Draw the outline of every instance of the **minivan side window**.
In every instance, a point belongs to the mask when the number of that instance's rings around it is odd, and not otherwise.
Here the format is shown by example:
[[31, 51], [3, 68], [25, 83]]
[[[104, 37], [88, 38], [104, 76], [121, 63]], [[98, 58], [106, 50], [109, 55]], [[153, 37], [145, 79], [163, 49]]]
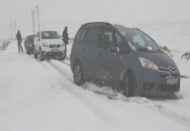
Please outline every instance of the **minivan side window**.
[[104, 28], [103, 31], [101, 44], [102, 46], [102, 48], [107, 49], [109, 49], [110, 46], [116, 46], [115, 41], [115, 36], [114, 31], [109, 28]]
[[127, 46], [127, 42], [126, 44], [125, 42], [121, 36], [121, 34], [120, 36], [117, 32], [115, 33], [116, 37], [116, 41], [118, 48], [119, 46], [120, 52], [121, 53], [126, 53], [129, 49], [128, 44]]
[[100, 44], [101, 38], [101, 28], [97, 27], [92, 27], [89, 31], [89, 39], [88, 44], [90, 44], [92, 46], [98, 46]]
[[83, 29], [79, 31], [76, 36], [75, 41], [78, 42], [82, 42], [86, 33], [86, 31], [87, 30]]

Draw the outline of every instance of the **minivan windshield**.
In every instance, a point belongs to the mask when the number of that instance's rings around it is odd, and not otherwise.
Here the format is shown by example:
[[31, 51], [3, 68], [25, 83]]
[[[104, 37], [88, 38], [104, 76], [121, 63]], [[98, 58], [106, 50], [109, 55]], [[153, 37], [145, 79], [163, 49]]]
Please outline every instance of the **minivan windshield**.
[[160, 48], [152, 38], [151, 38], [146, 34], [138, 29], [134, 29], [128, 28], [121, 26], [115, 25], [117, 26], [115, 26], [120, 33], [126, 38], [133, 50], [152, 50], [156, 51], [160, 50]]
[[60, 38], [57, 32], [55, 31], [45, 31], [41, 32], [41, 35], [42, 39], [59, 39]]

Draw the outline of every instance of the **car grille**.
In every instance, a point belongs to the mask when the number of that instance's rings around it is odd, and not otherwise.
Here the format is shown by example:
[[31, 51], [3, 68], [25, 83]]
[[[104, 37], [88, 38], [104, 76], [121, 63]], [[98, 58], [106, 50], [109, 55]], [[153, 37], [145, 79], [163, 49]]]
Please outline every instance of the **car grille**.
[[159, 68], [159, 72], [163, 73], [159, 76], [162, 78], [169, 77], [173, 76], [171, 77], [179, 77], [179, 73], [177, 68], [175, 66], [174, 68], [168, 67], [170, 68], [159, 67], [158, 70]]
[[49, 45], [49, 48], [59, 48], [61, 46], [58, 44], [56, 45]]
[[160, 72], [166, 72], [167, 73], [171, 71], [173, 72], [177, 72], [178, 71], [177, 67], [172, 68], [172, 67], [167, 68], [161, 67], [158, 68]]

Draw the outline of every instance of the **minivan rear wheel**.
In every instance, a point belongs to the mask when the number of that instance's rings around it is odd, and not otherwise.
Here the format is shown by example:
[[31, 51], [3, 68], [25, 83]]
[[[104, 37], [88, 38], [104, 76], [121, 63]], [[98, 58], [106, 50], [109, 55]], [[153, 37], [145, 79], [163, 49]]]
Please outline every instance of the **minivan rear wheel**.
[[84, 82], [83, 74], [82, 69], [82, 67], [80, 63], [76, 63], [76, 66], [75, 64], [73, 72], [74, 82], [78, 85], [82, 85]]
[[125, 75], [124, 80], [123, 78], [123, 82], [122, 80], [121, 82], [119, 90], [119, 94], [120, 93], [126, 96], [127, 97], [136, 96], [137, 94], [136, 85], [136, 81], [135, 76], [132, 71], [128, 71]]

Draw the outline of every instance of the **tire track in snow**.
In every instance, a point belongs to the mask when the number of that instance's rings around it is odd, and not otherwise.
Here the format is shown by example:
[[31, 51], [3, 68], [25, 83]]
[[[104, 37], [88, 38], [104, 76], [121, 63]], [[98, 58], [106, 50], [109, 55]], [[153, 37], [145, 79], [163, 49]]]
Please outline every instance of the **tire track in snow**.
[[[96, 101], [97, 99], [96, 95], [93, 95], [96, 93], [90, 92], [90, 91], [86, 93], [87, 90], [81, 90], [81, 87], [80, 87], [73, 83], [73, 80], [68, 80], [70, 81], [64, 81], [63, 84], [66, 85], [63, 89], [67, 91], [82, 102], [83, 103], [97, 116], [98, 116], [99, 119], [105, 123], [109, 124], [111, 126], [115, 125], [114, 127], [116, 127], [122, 130], [126, 130], [125, 129], [121, 129], [121, 127], [114, 124], [118, 122], [109, 114], [107, 114], [106, 110], [106, 105], [103, 105], [104, 108], [100, 108], [102, 107], [101, 103], [99, 102], [94, 102], [92, 97], [96, 97]], [[47, 69], [50, 68], [47, 66], [49, 66], [55, 69], [62, 76], [69, 79], [71, 79], [64, 75], [66, 74], [62, 72], [61, 73], [62, 69], [57, 69], [57, 65], [51, 61], [47, 61], [49, 62], [42, 63], [42, 66]], [[102, 98], [98, 97], [98, 101], [102, 101], [100, 99]], [[59, 61], [58, 62], [62, 64], [64, 64]], [[71, 87], [67, 86], [69, 85], [73, 86]], [[111, 123], [110, 121], [111, 119]]]
[[[121, 98], [122, 97], [118, 98], [116, 96], [115, 100], [120, 100], [126, 102], [128, 102], [130, 104], [137, 104], [142, 105], [149, 109], [159, 112], [162, 116], [167, 117], [180, 123], [185, 126], [190, 127], [190, 118], [182, 114], [175, 112], [170, 109], [169, 109], [163, 104], [155, 103], [157, 102], [143, 97], [138, 99], [139, 98], [127, 98], [124, 96]], [[70, 62], [66, 61], [50, 60], [52, 61], [47, 61], [47, 63], [57, 70], [60, 74], [64, 75], [70, 82], [74, 83], [73, 80], [73, 79], [69, 74], [72, 72], [67, 70], [69, 69], [70, 70], [69, 63]], [[83, 85], [82, 88], [85, 89], [86, 89], [88, 85]], [[74, 90], [68, 89], [66, 89], [70, 92], [74, 93]], [[81, 96], [77, 94], [75, 94], [76, 96], [81, 98]], [[60, 67], [60, 66], [62, 64], [66, 66]], [[102, 95], [107, 96], [104, 94], [100, 94]], [[97, 92], [93, 91], [94, 92], [96, 93]], [[84, 100], [86, 99], [81, 99]], [[91, 104], [90, 107], [92, 106]], [[66, 67], [67, 69], [65, 69]], [[99, 94], [101, 93], [98, 93]]]
[[190, 127], [190, 118], [186, 116], [185, 117], [185, 113], [183, 114], [182, 114], [175, 112], [172, 110], [168, 108], [163, 104], [161, 104], [155, 101], [148, 99], [144, 97], [140, 98], [136, 97], [137, 98], [131, 98], [127, 99], [127, 102], [130, 103], [143, 105], [152, 110], [154, 110], [160, 112], [161, 115], [165, 116], [174, 120], [177, 121], [185, 126]]

